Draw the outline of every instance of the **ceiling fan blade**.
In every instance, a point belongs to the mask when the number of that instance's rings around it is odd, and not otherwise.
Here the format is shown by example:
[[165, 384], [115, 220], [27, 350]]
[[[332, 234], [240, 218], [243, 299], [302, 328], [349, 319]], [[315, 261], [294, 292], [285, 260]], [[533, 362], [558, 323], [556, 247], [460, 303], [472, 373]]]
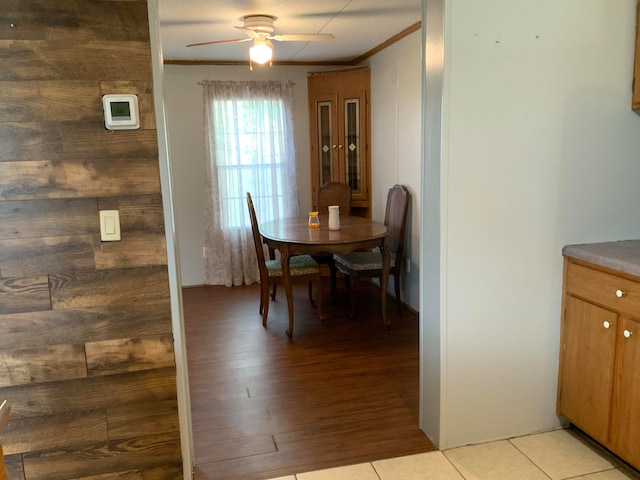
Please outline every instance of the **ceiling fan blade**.
[[263, 35], [260, 34], [260, 33], [253, 30], [245, 27], [243, 26], [234, 26], [234, 28], [241, 30], [246, 34], [252, 38], [257, 38]]
[[297, 41], [298, 42], [323, 41], [333, 40], [335, 37], [331, 34], [286, 34], [284, 35], [277, 35], [269, 36], [268, 38], [273, 40], [285, 42]]
[[186, 45], [186, 47], [201, 46], [214, 44], [229, 43], [237, 43], [250, 41], [253, 39], [251, 38], [246, 38], [242, 39], [233, 39], [225, 40], [213, 41], [197, 43]]

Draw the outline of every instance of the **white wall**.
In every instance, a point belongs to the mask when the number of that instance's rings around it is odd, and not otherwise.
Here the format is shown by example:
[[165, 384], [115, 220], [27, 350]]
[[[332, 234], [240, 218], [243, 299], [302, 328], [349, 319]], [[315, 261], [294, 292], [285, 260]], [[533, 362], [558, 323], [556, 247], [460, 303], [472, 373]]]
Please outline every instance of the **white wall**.
[[[432, 419], [424, 422], [442, 448], [513, 436], [557, 427], [555, 409], [562, 268], [561, 248], [564, 244], [640, 238], [640, 188], [640, 117], [630, 111], [636, 0], [484, 0], [444, 0], [444, 53], [440, 217], [429, 219], [440, 232], [440, 305], [424, 304], [426, 329], [441, 330], [440, 378], [431, 375], [423, 387], [440, 391], [439, 425], [432, 421], [434, 413], [426, 405], [422, 414]], [[425, 0], [427, 8], [442, 5], [441, 0]]]
[[[421, 33], [418, 31], [374, 56], [370, 60], [372, 75], [371, 109], [372, 113], [372, 216], [375, 220], [383, 221], [388, 190], [395, 184], [404, 184], [411, 194], [410, 207], [407, 225], [406, 256], [410, 261], [410, 271], [405, 273], [405, 281], [401, 285], [403, 296], [402, 300], [415, 310], [419, 310], [419, 241], [421, 162], [421, 56], [422, 49]], [[390, 291], [394, 292], [391, 281]]]
[[174, 178], [174, 196], [176, 227], [178, 233], [182, 286], [202, 285], [204, 270], [202, 251], [204, 243], [204, 195], [205, 161], [204, 112], [202, 87], [197, 83], [203, 80], [276, 80], [294, 81], [294, 128], [300, 207], [302, 212], [309, 211], [311, 206], [309, 147], [309, 126], [307, 100], [307, 73], [310, 67], [289, 67], [255, 68], [252, 73], [247, 66], [189, 66], [165, 65], [165, 92], [168, 132]]

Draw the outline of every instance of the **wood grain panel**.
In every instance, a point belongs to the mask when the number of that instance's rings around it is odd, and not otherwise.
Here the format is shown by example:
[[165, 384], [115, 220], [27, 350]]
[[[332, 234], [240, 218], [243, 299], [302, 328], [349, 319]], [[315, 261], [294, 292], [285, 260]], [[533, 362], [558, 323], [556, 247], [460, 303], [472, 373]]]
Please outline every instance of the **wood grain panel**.
[[122, 241], [118, 242], [104, 242], [97, 247], [95, 251], [95, 266], [97, 270], [148, 266], [159, 265], [166, 265], [167, 261], [165, 237], [163, 233], [122, 232]]
[[8, 479], [13, 480], [25, 480], [21, 455], [6, 455], [5, 458], [5, 464], [7, 472]]
[[[181, 464], [168, 464], [158, 467], [154, 467], [116, 472], [112, 472], [102, 475], [92, 475], [85, 477], [77, 477], [73, 480], [174, 480], [183, 478], [182, 468]], [[111, 0], [103, 0], [106, 1], [113, 1]]]
[[49, 416], [15, 419], [8, 430], [4, 445], [5, 451], [9, 454], [25, 453], [30, 451], [43, 450], [84, 446], [107, 441], [108, 435], [105, 411], [104, 410], [63, 413], [53, 416]]
[[[0, 122], [0, 129], [0, 162], [6, 161], [40, 159], [46, 159], [57, 160], [62, 158], [62, 139], [58, 124], [54, 125], [34, 122]], [[2, 51], [0, 47], [0, 78], [2, 74]]]
[[99, 120], [104, 118], [101, 100], [100, 89], [95, 81], [32, 81], [28, 82], [20, 81], [0, 82], [0, 122], [31, 122], [64, 121]]
[[91, 447], [74, 449], [60, 449], [53, 452], [39, 452], [24, 454], [23, 459], [26, 477], [30, 479], [65, 480], [89, 475], [95, 472], [117, 472], [130, 469], [134, 467], [153, 466], [160, 466], [166, 464], [173, 464], [181, 460], [179, 435], [166, 434], [138, 438], [134, 440], [121, 440], [99, 443]]
[[138, 435], [151, 435], [165, 433], [178, 432], [179, 428], [178, 420], [177, 401], [173, 400], [167, 400], [169, 401], [146, 404], [126, 405], [111, 409], [107, 409], [107, 419], [110, 439], [121, 439], [130, 437], [133, 429]]
[[118, 209], [120, 212], [120, 217], [122, 229], [131, 232], [164, 232], [164, 222], [162, 200], [161, 195], [139, 195], [105, 199], [102, 198], [98, 199], [99, 209]]
[[169, 334], [172, 330], [169, 299], [149, 302], [140, 301], [133, 305], [120, 305], [89, 307], [77, 309], [55, 310], [27, 313], [20, 313], [0, 316], [0, 351], [18, 348], [33, 348], [59, 344], [109, 340], [119, 338], [127, 338], [135, 335], [150, 336]]
[[[0, 398], [6, 398], [12, 406], [12, 421], [19, 418], [58, 414], [66, 412], [96, 410], [137, 403], [150, 403], [176, 399], [176, 387], [175, 368], [142, 371], [125, 374], [95, 377], [84, 379], [0, 388]], [[53, 403], [51, 399], [60, 399]]]
[[[172, 331], [154, 105], [149, 34], [146, 0], [2, 0], [0, 10], [0, 245], [0, 397], [11, 401], [16, 425], [5, 436], [18, 454], [8, 456], [10, 479], [24, 480], [65, 478], [171, 480], [183, 478], [176, 406], [176, 373], [170, 340]], [[139, 97], [142, 129], [134, 131], [107, 131], [104, 125], [101, 96], [106, 93], [135, 93]], [[100, 243], [98, 205], [121, 210], [123, 240], [115, 244]], [[87, 376], [86, 344], [92, 354], [92, 377]], [[108, 438], [107, 408], [111, 417], [111, 426], [119, 439]]]
[[51, 237], [5, 240], [0, 240], [0, 272], [7, 276], [21, 276], [82, 269], [95, 269], [94, 254], [94, 249], [99, 247], [99, 236], [84, 236], [70, 237]]
[[100, 85], [101, 94], [136, 94], [138, 97], [138, 102], [140, 118], [140, 129], [156, 129], [153, 90], [152, 82], [144, 81], [112, 81], [110, 82], [101, 82]]
[[84, 43], [78, 43], [66, 41], [24, 40], [0, 40], [0, 81], [43, 80], [74, 80], [83, 79], [122, 80], [124, 76], [128, 78], [151, 81], [152, 77], [150, 58], [150, 45], [146, 42], [114, 41], [91, 41]]
[[[0, 28], [0, 39], [29, 39], [83, 41], [102, 39], [146, 41], [148, 37], [148, 30], [145, 3], [140, 0], [118, 0], [111, 2], [98, 1], [86, 2], [80, 10], [76, 0], [31, 0], [27, 2], [19, 0], [3, 0], [3, 9], [0, 13], [0, 22], [3, 26], [15, 22], [14, 28]], [[13, 13], [9, 17], [8, 12]]]
[[161, 300], [169, 298], [168, 279], [166, 266], [115, 270], [71, 273], [65, 275], [55, 274], [49, 276], [51, 287], [51, 300], [53, 309], [74, 308], [99, 305], [135, 303], [139, 299], [143, 298], [148, 301], [153, 300]]
[[[71, 122], [62, 124], [60, 128], [64, 147], [65, 159], [83, 160], [89, 158], [96, 158], [107, 159], [129, 157], [127, 158], [146, 157], [157, 158], [158, 154], [156, 130], [131, 130], [109, 131], [104, 128], [104, 121], [93, 124], [88, 122], [75, 124]], [[131, 179], [132, 183], [138, 179]]]
[[85, 199], [71, 200], [62, 199], [50, 201], [28, 201], [0, 202], [0, 239], [29, 238], [41, 236], [52, 237], [61, 236], [95, 234], [99, 234], [99, 216], [95, 199]]
[[39, 348], [13, 350], [0, 352], [0, 387], [39, 383], [81, 378], [85, 378], [87, 374], [87, 369], [84, 345], [57, 345]]
[[[90, 25], [97, 39], [113, 41], [131, 41], [148, 42], [149, 36], [146, 2], [142, 0], [118, 0], [109, 2], [101, 1], [93, 1], [85, 8], [79, 9], [79, 23]], [[97, 17], [100, 21], [96, 22]]]
[[160, 192], [159, 166], [157, 158], [126, 158], [55, 161], [42, 160], [15, 162], [0, 162], [0, 200], [50, 199], [65, 198], [97, 197], [110, 195], [153, 194]]
[[77, 3], [73, 1], [61, 0], [54, 2], [43, 0], [32, 0], [28, 2], [17, 0], [3, 0], [3, 8], [0, 12], [0, 21], [3, 26], [13, 24], [13, 28], [0, 28], [0, 39], [37, 39], [89, 41], [95, 38], [94, 33], [89, 29], [78, 23], [78, 14]]
[[157, 337], [133, 338], [112, 340], [99, 342], [90, 342], [85, 345], [86, 353], [87, 371], [90, 376], [110, 375], [114, 374], [159, 368], [171, 367], [175, 365], [173, 350], [173, 335], [166, 335]]
[[48, 278], [44, 275], [37, 276], [28, 276], [22, 277], [0, 278], [0, 315], [11, 313], [28, 312], [51, 309], [51, 302], [49, 293]]

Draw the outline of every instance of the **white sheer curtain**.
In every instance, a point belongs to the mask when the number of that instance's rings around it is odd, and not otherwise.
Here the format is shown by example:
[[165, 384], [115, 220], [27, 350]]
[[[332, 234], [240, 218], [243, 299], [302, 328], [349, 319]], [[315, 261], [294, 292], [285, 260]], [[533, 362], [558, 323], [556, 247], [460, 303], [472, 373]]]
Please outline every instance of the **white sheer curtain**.
[[253, 283], [260, 280], [246, 201], [246, 192], [251, 192], [259, 222], [299, 214], [299, 209], [293, 135], [293, 84], [273, 81], [203, 81], [205, 114], [206, 159], [207, 163], [205, 219], [204, 272], [204, 284], [233, 286]]

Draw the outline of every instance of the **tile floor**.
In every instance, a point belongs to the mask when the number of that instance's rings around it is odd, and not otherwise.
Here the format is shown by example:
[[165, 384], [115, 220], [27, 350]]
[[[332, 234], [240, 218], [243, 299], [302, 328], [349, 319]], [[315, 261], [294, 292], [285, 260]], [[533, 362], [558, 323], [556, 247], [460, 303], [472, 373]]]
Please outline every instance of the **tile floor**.
[[549, 480], [579, 479], [584, 480], [639, 480], [640, 475], [602, 449], [571, 430], [556, 430], [506, 440], [390, 459], [281, 477], [272, 480]]

